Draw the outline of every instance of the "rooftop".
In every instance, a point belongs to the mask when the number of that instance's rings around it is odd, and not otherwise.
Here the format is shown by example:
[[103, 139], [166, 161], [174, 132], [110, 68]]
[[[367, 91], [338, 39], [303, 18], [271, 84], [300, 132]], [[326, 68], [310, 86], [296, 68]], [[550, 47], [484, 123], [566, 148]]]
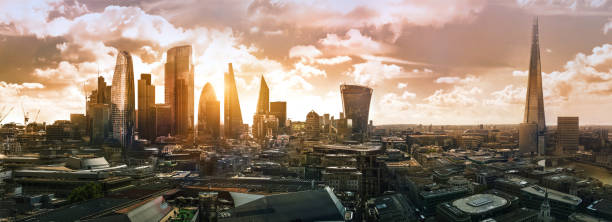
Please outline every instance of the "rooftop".
[[498, 196], [491, 194], [477, 194], [471, 196], [459, 199], [453, 201], [452, 205], [456, 207], [462, 211], [471, 214], [481, 214], [489, 211], [498, 209], [503, 207], [508, 204], [508, 200]]
[[526, 192], [540, 197], [543, 198], [545, 197], [545, 193], [548, 192], [548, 198], [555, 201], [562, 202], [568, 204], [577, 206], [578, 205], [582, 202], [582, 199], [576, 196], [568, 194], [558, 191], [541, 187], [537, 185], [532, 185], [534, 186], [530, 186], [520, 189], [524, 192]]

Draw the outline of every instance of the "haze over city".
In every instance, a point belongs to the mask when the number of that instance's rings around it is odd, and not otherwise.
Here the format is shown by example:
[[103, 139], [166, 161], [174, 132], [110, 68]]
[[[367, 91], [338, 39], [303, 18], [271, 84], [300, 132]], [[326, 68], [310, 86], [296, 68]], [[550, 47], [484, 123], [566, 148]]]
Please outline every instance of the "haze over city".
[[[156, 103], [164, 103], [164, 65], [168, 48], [189, 43], [193, 48], [195, 95], [193, 99], [197, 103], [201, 89], [207, 81], [214, 86], [219, 100], [223, 103], [223, 75], [227, 70], [227, 63], [233, 62], [244, 122], [251, 123], [257, 100], [259, 80], [263, 74], [270, 87], [270, 101], [287, 101], [287, 115], [289, 119], [302, 121], [310, 110], [336, 115], [343, 110], [338, 85], [344, 83], [367, 85], [374, 89], [370, 115], [375, 124], [409, 123], [416, 124], [466, 124], [517, 123], [522, 121], [529, 59], [530, 29], [533, 17], [539, 16], [543, 86], [548, 124], [556, 124], [555, 116], [570, 115], [580, 116], [582, 124], [612, 124], [611, 104], [612, 19], [611, 2], [603, 0], [581, 1], [494, 0], [418, 1], [207, 1], [205, 5], [192, 1], [1, 1], [0, 9], [0, 105], [18, 107], [22, 104], [26, 113], [41, 110], [38, 121], [69, 119], [69, 113], [84, 113], [86, 93], [96, 88], [98, 74], [111, 82], [118, 50], [129, 50], [133, 59], [136, 82], [142, 73], [151, 73], [156, 92]], [[11, 112], [3, 122], [23, 123], [22, 112]]]

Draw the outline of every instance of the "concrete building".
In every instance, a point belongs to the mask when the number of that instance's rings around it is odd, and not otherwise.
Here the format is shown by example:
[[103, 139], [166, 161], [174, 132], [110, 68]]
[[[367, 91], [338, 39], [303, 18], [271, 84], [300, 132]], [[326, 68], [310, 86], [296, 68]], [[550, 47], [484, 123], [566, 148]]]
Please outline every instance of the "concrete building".
[[307, 140], [317, 140], [319, 137], [320, 132], [319, 115], [313, 110], [307, 114], [306, 118], [305, 131], [306, 135], [305, 135]]
[[155, 86], [151, 84], [151, 74], [141, 74], [141, 78], [138, 81], [138, 122], [137, 126], [140, 138], [144, 138], [148, 140], [155, 140], [154, 130], [154, 126], [150, 119], [149, 115], [151, 115], [153, 109], [155, 104]]
[[493, 194], [484, 193], [482, 194], [478, 194], [454, 200], [455, 201], [443, 203], [437, 206], [436, 215], [436, 220], [442, 222], [476, 221], [480, 221], [497, 215], [500, 215], [507, 211], [512, 206], [513, 200], [509, 198], [518, 199], [512, 196], [504, 197]]
[[526, 187], [522, 189], [521, 202], [527, 207], [531, 209], [535, 209], [539, 210], [541, 208], [541, 204], [545, 201], [547, 196], [550, 203], [551, 211], [551, 216], [552, 216], [558, 219], [562, 219], [566, 218], [571, 214], [577, 210], [582, 201], [579, 197], [564, 193], [554, 190], [541, 187], [537, 185], [531, 185], [533, 186]]
[[339, 167], [334, 166], [330, 167], [326, 167], [324, 171], [321, 172], [321, 178], [324, 183], [335, 190], [333, 191], [348, 191], [359, 192], [362, 178], [362, 173], [357, 169], [353, 167], [345, 167], [341, 166]]
[[576, 153], [578, 151], [580, 131], [579, 130], [579, 117], [558, 117], [557, 122], [557, 147], [565, 153], [572, 154]]

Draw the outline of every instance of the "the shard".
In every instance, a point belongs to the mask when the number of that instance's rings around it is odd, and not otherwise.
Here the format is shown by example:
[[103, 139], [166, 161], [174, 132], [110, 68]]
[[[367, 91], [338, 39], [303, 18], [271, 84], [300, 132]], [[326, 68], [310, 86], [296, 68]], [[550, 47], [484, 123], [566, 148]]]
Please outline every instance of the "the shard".
[[113, 134], [113, 139], [117, 141], [123, 148], [129, 147], [133, 139], [135, 118], [135, 108], [134, 75], [132, 59], [131, 55], [125, 51], [121, 51], [117, 57], [115, 69], [112, 81], [111, 96], [111, 117]]
[[519, 151], [522, 153], [531, 153], [544, 154], [545, 150], [545, 146], [544, 135], [546, 131], [545, 117], [543, 96], [542, 83], [541, 67], [538, 30], [538, 19], [535, 17], [533, 28], [531, 51], [526, 99], [524, 117], [524, 121], [520, 124], [519, 131]]
[[224, 79], [224, 138], [238, 138], [242, 132], [242, 123], [243, 125], [242, 117], [238, 95], [232, 64], [229, 62], [229, 72], [225, 74]]

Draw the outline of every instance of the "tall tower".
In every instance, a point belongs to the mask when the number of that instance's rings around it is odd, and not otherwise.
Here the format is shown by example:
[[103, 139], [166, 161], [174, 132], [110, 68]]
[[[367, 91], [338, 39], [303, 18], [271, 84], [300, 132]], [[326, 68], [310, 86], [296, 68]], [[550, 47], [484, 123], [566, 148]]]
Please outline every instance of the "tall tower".
[[220, 125], [220, 106], [215, 93], [214, 89], [210, 83], [206, 83], [202, 90], [199, 101], [198, 110], [198, 137], [203, 140], [207, 138], [211, 138], [215, 139], [219, 137]]
[[260, 87], [259, 96], [257, 106], [256, 114], [268, 114], [269, 112], [269, 89], [263, 75], [261, 76]]
[[193, 130], [194, 120], [194, 68], [191, 60], [192, 54], [192, 49], [191, 45], [185, 45], [172, 48], [167, 51], [167, 61], [165, 65], [165, 103], [171, 106], [171, 130], [172, 134], [185, 136], [188, 135], [190, 130]]
[[352, 134], [351, 139], [363, 142], [363, 141], [367, 135], [367, 129], [369, 114], [370, 102], [373, 91], [373, 89], [365, 86], [354, 85], [350, 85], [342, 84], [340, 88], [342, 98], [343, 110], [346, 118], [352, 120]]
[[133, 138], [135, 117], [135, 103], [134, 80], [133, 64], [131, 55], [126, 51], [122, 51], [118, 54], [112, 82], [111, 95], [111, 114], [113, 135], [113, 139], [119, 142], [123, 148], [127, 148], [131, 143]]
[[145, 138], [149, 140], [155, 140], [154, 131], [154, 127], [150, 120], [151, 110], [155, 104], [155, 86], [151, 84], [151, 74], [141, 74], [141, 78], [138, 81], [138, 122], [137, 126], [138, 126], [139, 137]]
[[524, 117], [524, 121], [519, 128], [519, 149], [521, 153], [533, 153], [544, 154], [545, 150], [545, 146], [544, 135], [546, 131], [545, 117], [543, 96], [540, 55], [539, 45], [538, 22], [537, 16], [534, 20], [530, 62], [526, 98]]
[[242, 124], [243, 123], [239, 100], [235, 80], [232, 64], [230, 63], [228, 64], [229, 72], [225, 74], [224, 79], [224, 138], [238, 138], [241, 132]]

